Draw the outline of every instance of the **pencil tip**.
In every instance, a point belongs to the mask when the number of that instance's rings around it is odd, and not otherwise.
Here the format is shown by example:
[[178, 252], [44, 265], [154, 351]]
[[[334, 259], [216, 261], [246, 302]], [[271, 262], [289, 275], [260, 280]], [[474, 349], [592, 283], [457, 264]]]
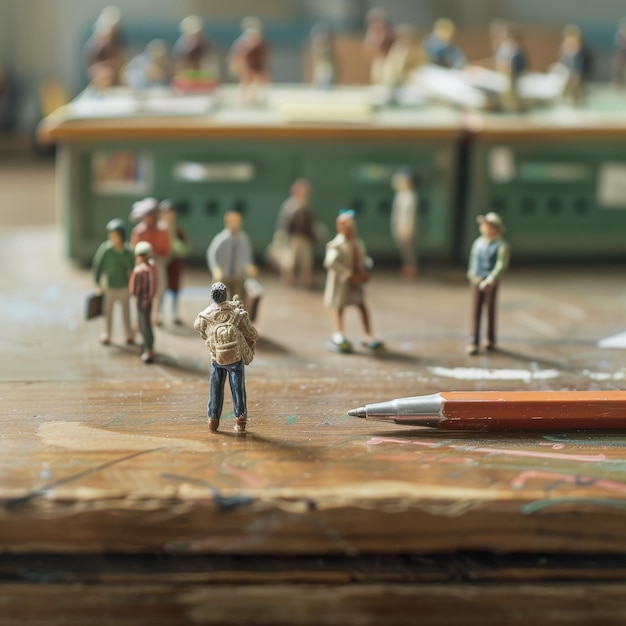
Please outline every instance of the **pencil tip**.
[[365, 418], [367, 414], [366, 415], [366, 411], [365, 407], [359, 407], [361, 408], [357, 408], [349, 410], [347, 414], [350, 416], [357, 417]]

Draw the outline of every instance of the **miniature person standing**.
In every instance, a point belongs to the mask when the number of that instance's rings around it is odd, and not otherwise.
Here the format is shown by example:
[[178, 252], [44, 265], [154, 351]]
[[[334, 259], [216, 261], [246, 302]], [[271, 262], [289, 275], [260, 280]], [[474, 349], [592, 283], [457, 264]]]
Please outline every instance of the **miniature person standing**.
[[134, 266], [134, 255], [132, 250], [125, 242], [125, 229], [123, 221], [119, 219], [113, 219], [107, 223], [108, 239], [100, 245], [94, 257], [92, 266], [95, 283], [103, 291], [103, 305], [105, 324], [105, 331], [100, 340], [103, 345], [110, 345], [113, 313], [115, 303], [119, 302], [122, 312], [127, 344], [132, 345], [134, 341], [130, 320], [128, 282]]
[[303, 179], [297, 179], [291, 186], [289, 198], [282, 205], [279, 213], [278, 224], [278, 230], [282, 231], [286, 237], [288, 254], [281, 266], [284, 281], [290, 284], [294, 282], [297, 268], [299, 272], [299, 282], [306, 287], [310, 287], [312, 283], [316, 216], [309, 204], [311, 189], [310, 181]]
[[334, 36], [331, 29], [327, 24], [319, 23], [313, 26], [311, 30], [310, 41], [311, 62], [312, 66], [311, 75], [311, 82], [313, 87], [320, 89], [330, 89], [336, 83], [337, 77], [337, 67], [334, 46]]
[[613, 47], [613, 55], [611, 71], [613, 88], [622, 88], [625, 82], [626, 66], [626, 17], [619, 20], [617, 31], [615, 35]]
[[261, 103], [265, 98], [265, 89], [270, 80], [270, 75], [268, 69], [269, 46], [264, 37], [261, 21], [254, 17], [249, 17], [242, 20], [241, 25], [243, 32], [232, 46], [229, 55], [229, 66], [231, 74], [239, 80], [240, 92], [240, 99], [245, 104]]
[[[382, 68], [382, 80], [383, 84], [390, 88], [396, 88], [405, 84], [411, 73], [415, 69], [422, 63], [422, 53], [415, 29], [410, 25], [405, 24], [397, 25], [396, 32], [396, 38], [384, 60]], [[393, 93], [391, 97], [395, 97]]]
[[342, 210], [336, 220], [337, 236], [327, 244], [324, 265], [327, 271], [327, 277], [324, 295], [324, 304], [334, 310], [334, 332], [330, 339], [334, 350], [345, 353], [352, 351], [352, 343], [344, 336], [344, 311], [347, 306], [355, 306], [359, 309], [363, 332], [363, 345], [372, 350], [379, 350], [383, 348], [382, 342], [374, 338], [371, 327], [370, 318], [364, 295], [364, 284], [368, 281], [373, 262], [366, 254], [365, 246], [361, 240], [356, 237], [356, 224], [354, 210]]
[[207, 250], [207, 265], [215, 281], [220, 281], [226, 285], [229, 298], [236, 296], [245, 297], [245, 281], [248, 276], [254, 276], [258, 273], [256, 267], [253, 263], [253, 256], [251, 243], [246, 233], [242, 231], [243, 223], [243, 216], [238, 211], [228, 211], [224, 216], [224, 222], [225, 228], [213, 238]]
[[417, 274], [416, 244], [418, 225], [418, 199], [415, 189], [412, 173], [407, 169], [398, 169], [392, 177], [392, 187], [395, 193], [391, 211], [391, 229], [392, 235], [400, 251], [402, 259], [402, 275], [407, 278], [414, 278]]
[[435, 22], [432, 33], [427, 37], [424, 43], [424, 49], [428, 63], [442, 67], [460, 69], [465, 66], [467, 59], [465, 55], [458, 46], [453, 43], [454, 35], [456, 31], [456, 26], [452, 20], [445, 18], [440, 18]]
[[172, 312], [175, 325], [181, 325], [182, 321], [179, 316], [178, 301], [178, 296], [180, 289], [181, 278], [184, 266], [184, 260], [188, 253], [188, 246], [186, 242], [186, 235], [182, 228], [177, 224], [177, 213], [174, 204], [169, 200], [164, 200], [159, 203], [162, 222], [168, 231], [171, 245], [171, 253], [167, 260], [166, 268], [167, 276], [167, 288], [170, 292], [172, 296]]
[[227, 300], [227, 289], [225, 284], [216, 281], [211, 288], [211, 296], [214, 303], [198, 314], [193, 328], [200, 333], [211, 353], [210, 393], [207, 409], [209, 431], [213, 433], [218, 429], [223, 406], [225, 381], [228, 376], [232, 398], [235, 423], [234, 430], [241, 433], [246, 432], [247, 414], [244, 366], [249, 364], [254, 356], [254, 349], [258, 335], [239, 299], [236, 295], [231, 301]]
[[384, 84], [384, 68], [385, 60], [391, 48], [395, 41], [395, 35], [391, 24], [388, 19], [386, 12], [380, 8], [371, 8], [366, 16], [367, 28], [363, 44], [366, 55], [371, 63], [370, 74], [370, 80], [372, 84]]
[[170, 61], [168, 47], [165, 41], [156, 39], [149, 42], [143, 52], [133, 58], [128, 64], [123, 72], [123, 76], [124, 82], [134, 89], [143, 89], [151, 87], [164, 87], [169, 85], [173, 75], [173, 67]]
[[160, 222], [159, 204], [155, 198], [145, 198], [133, 204], [130, 216], [130, 222], [140, 221], [131, 232], [130, 244], [134, 248], [139, 242], [144, 241], [151, 244], [153, 261], [156, 266], [158, 282], [156, 286], [155, 300], [157, 305], [152, 312], [154, 325], [159, 325], [159, 309], [167, 284], [167, 260], [171, 252], [171, 243], [167, 227]]
[[566, 73], [566, 80], [563, 87], [562, 96], [563, 100], [568, 101], [576, 105], [580, 103], [584, 96], [584, 91], [585, 83], [588, 78], [591, 64], [591, 57], [588, 49], [584, 42], [581, 30], [577, 25], [569, 24], [564, 28], [563, 39], [560, 50], [560, 57], [559, 61]]
[[178, 85], [182, 81], [191, 81], [187, 87], [197, 83], [201, 85], [216, 85], [219, 81], [219, 64], [215, 45], [202, 31], [204, 22], [198, 15], [190, 15], [181, 21], [180, 28], [181, 35], [176, 42], [173, 49], [173, 54], [175, 62], [175, 71]]
[[501, 237], [505, 229], [501, 218], [496, 212], [490, 212], [483, 216], [479, 215], [477, 219], [479, 226], [480, 236], [475, 240], [471, 248], [468, 266], [467, 276], [473, 289], [472, 322], [472, 337], [471, 342], [467, 347], [467, 354], [472, 355], [477, 355], [479, 350], [481, 318], [483, 306], [487, 307], [488, 325], [486, 350], [496, 350], [496, 301], [501, 273], [508, 267], [510, 252], [509, 244]]
[[518, 81], [521, 76], [527, 69], [527, 60], [526, 55], [521, 45], [519, 29], [514, 24], [505, 24], [504, 28], [502, 41], [499, 43], [498, 48], [495, 54], [495, 66], [496, 70], [504, 75], [506, 80], [505, 90], [501, 94], [501, 105], [504, 110], [510, 112], [518, 112], [522, 110], [522, 102], [519, 95], [518, 88]]
[[138, 322], [143, 341], [143, 350], [141, 358], [144, 363], [149, 364], [154, 362], [154, 338], [151, 313], [156, 292], [158, 270], [150, 257], [152, 253], [152, 247], [148, 242], [142, 241], [137, 244], [134, 249], [136, 260], [136, 264], [131, 274], [128, 287], [130, 294], [135, 296], [136, 300]]

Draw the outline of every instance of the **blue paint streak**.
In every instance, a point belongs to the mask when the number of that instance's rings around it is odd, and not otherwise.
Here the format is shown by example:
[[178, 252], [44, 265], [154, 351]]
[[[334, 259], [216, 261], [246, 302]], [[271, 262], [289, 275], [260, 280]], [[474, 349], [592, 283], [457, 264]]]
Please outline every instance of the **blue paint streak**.
[[521, 508], [521, 512], [526, 515], [531, 515], [539, 512], [545, 509], [563, 505], [574, 504], [579, 505], [584, 504], [588, 505], [590, 504], [610, 508], [626, 510], [626, 500], [598, 498], [560, 498], [558, 499], [542, 499], [525, 505]]

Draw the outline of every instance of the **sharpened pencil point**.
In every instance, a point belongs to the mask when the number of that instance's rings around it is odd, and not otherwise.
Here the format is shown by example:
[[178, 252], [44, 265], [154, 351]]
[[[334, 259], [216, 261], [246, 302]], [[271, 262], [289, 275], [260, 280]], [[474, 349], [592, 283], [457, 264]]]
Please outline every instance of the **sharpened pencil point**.
[[357, 408], [349, 410], [347, 414], [350, 416], [357, 417], [365, 418], [367, 415], [366, 408], [364, 407], [359, 407], [361, 408]]

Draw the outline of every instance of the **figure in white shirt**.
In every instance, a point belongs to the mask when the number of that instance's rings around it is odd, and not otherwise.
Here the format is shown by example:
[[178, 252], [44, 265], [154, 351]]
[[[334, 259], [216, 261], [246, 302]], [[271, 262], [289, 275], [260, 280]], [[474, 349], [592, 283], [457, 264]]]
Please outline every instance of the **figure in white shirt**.
[[397, 170], [392, 177], [391, 185], [395, 192], [391, 213], [391, 233], [399, 249], [402, 259], [402, 275], [407, 278], [415, 278], [417, 274], [417, 266], [416, 245], [418, 226], [418, 198], [415, 190], [414, 177], [409, 169], [403, 168]]

